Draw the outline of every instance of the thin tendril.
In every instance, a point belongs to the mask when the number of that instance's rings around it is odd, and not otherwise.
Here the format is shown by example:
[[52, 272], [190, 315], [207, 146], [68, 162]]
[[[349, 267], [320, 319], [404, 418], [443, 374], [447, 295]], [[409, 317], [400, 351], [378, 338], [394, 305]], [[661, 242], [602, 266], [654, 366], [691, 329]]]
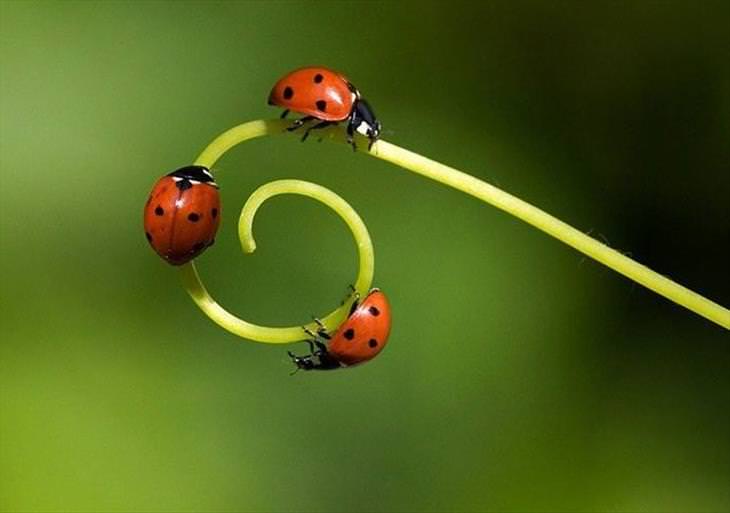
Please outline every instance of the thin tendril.
[[[471, 195], [508, 213], [526, 222], [653, 291], [725, 328], [730, 330], [730, 310], [672, 281], [541, 210], [516, 197], [465, 173], [379, 139], [369, 150], [366, 140], [359, 140], [358, 151], [382, 159]], [[285, 128], [291, 124], [288, 120], [259, 120], [242, 124], [223, 133], [210, 144], [197, 159], [196, 163], [210, 168], [224, 152], [239, 143], [252, 138], [285, 133]], [[186, 285], [191, 295], [195, 296], [191, 286], [197, 284], [186, 278], [193, 274], [197, 280], [193, 264], [183, 267]], [[321, 131], [326, 138], [344, 141], [342, 129], [332, 128]], [[231, 330], [228, 326], [214, 319], [225, 328]]]
[[[358, 276], [353, 288], [364, 298], [372, 283], [374, 272], [374, 255], [372, 243], [366, 227], [362, 220], [347, 202], [331, 191], [319, 185], [299, 180], [280, 180], [265, 184], [254, 192], [249, 198], [243, 208], [239, 219], [239, 237], [245, 254], [255, 252], [256, 246], [252, 231], [253, 219], [260, 206], [271, 197], [284, 194], [295, 194], [302, 195], [318, 200], [333, 209], [345, 222], [352, 232], [356, 242], [360, 263]], [[216, 323], [227, 330], [241, 337], [251, 340], [268, 343], [286, 343], [301, 340], [306, 337], [302, 326], [278, 328], [260, 326], [241, 320], [224, 309], [210, 296], [201, 281], [193, 262], [182, 266], [183, 281], [189, 293], [198, 306]], [[320, 321], [332, 332], [345, 319], [350, 308], [351, 301], [347, 301]], [[317, 331], [316, 323], [310, 323], [306, 327], [312, 331]]]

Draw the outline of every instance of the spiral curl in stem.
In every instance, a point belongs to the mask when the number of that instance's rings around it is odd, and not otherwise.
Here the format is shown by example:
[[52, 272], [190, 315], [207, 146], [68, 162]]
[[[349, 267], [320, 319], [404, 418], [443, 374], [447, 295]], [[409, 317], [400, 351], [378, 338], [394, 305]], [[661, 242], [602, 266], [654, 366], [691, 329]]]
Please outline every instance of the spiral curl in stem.
[[[354, 286], [358, 294], [364, 296], [371, 286], [374, 273], [374, 255], [372, 243], [365, 224], [348, 203], [331, 191], [319, 185], [299, 180], [279, 180], [263, 185], [252, 194], [242, 209], [239, 221], [239, 237], [244, 253], [252, 253], [257, 249], [252, 230], [254, 216], [261, 205], [271, 197], [284, 194], [299, 194], [315, 199], [332, 208], [346, 223], [354, 235], [359, 255], [360, 265], [358, 276]], [[192, 298], [205, 313], [220, 326], [237, 335], [252, 340], [269, 343], [285, 343], [302, 340], [305, 333], [301, 326], [280, 328], [260, 326], [241, 320], [224, 309], [211, 297], [202, 283], [192, 261], [182, 267], [183, 281]], [[320, 320], [328, 330], [333, 331], [346, 317], [351, 302], [345, 302], [342, 306]], [[311, 322], [307, 328], [315, 332], [318, 327]]]
[[[382, 140], [377, 141], [369, 150], [367, 143], [360, 140], [357, 150], [389, 162], [464, 192], [500, 209], [528, 223], [640, 284], [725, 328], [730, 330], [730, 310], [678, 284], [526, 202], [472, 176]], [[196, 160], [196, 164], [210, 168], [224, 152], [241, 142], [252, 138], [285, 133], [285, 128], [291, 123], [283, 120], [259, 120], [242, 124], [223, 133], [210, 144]], [[212, 315], [204, 296], [200, 296], [201, 290], [207, 294], [195, 271], [194, 264], [190, 263], [182, 268], [185, 284], [192, 297], [204, 311], [223, 327], [247, 338], [269, 342], [288, 342], [302, 339], [300, 330], [298, 336], [290, 339], [283, 334], [275, 340], [262, 340], [233, 329], [235, 322], [247, 324], [235, 318], [216, 317]], [[344, 142], [342, 130], [335, 127], [322, 131], [326, 137]], [[338, 318], [344, 312], [344, 306], [328, 317], [328, 321]]]

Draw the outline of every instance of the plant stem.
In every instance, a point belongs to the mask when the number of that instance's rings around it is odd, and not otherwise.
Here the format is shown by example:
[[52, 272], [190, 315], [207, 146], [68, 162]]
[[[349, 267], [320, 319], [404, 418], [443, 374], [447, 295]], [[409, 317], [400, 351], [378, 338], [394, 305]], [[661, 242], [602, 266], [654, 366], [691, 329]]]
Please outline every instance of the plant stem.
[[[252, 232], [253, 219], [259, 207], [268, 199], [276, 195], [289, 194], [299, 194], [318, 200], [333, 209], [345, 222], [353, 233], [359, 254], [359, 272], [354, 288], [364, 298], [371, 286], [374, 274], [374, 253], [372, 243], [366, 227], [362, 220], [350, 205], [333, 192], [319, 185], [299, 180], [278, 180], [264, 185], [255, 191], [249, 198], [243, 208], [239, 220], [239, 235], [244, 253], [251, 253], [255, 251], [256, 245]], [[276, 328], [260, 326], [241, 320], [224, 309], [210, 296], [200, 279], [194, 263], [190, 262], [181, 268], [184, 284], [194, 301], [212, 320], [225, 329], [241, 337], [259, 342], [274, 343], [286, 343], [302, 340], [307, 337], [301, 326]], [[334, 331], [347, 316], [352, 301], [349, 300], [321, 320], [329, 331]], [[306, 327], [312, 331], [317, 331], [316, 323], [310, 323]]]
[[471, 195], [504, 211], [528, 223], [634, 281], [678, 304], [730, 330], [730, 311], [718, 304], [706, 298], [652, 270], [543, 211], [514, 196], [458, 170], [439, 163], [384, 141], [378, 141], [369, 152], [372, 156], [382, 159]]
[[[530, 224], [651, 290], [725, 328], [730, 330], [730, 310], [672, 281], [541, 210], [516, 197], [465, 173], [379, 139], [368, 151], [366, 140], [359, 139], [358, 151], [384, 160], [464, 192], [496, 207]], [[224, 152], [239, 143], [251, 138], [284, 133], [290, 122], [285, 120], [257, 120], [237, 126], [220, 135], [201, 154], [196, 163], [210, 168]], [[321, 133], [329, 138], [344, 141], [342, 130], [334, 127]], [[182, 269], [189, 289], [195, 300], [187, 275], [195, 272], [194, 267], [190, 264]]]

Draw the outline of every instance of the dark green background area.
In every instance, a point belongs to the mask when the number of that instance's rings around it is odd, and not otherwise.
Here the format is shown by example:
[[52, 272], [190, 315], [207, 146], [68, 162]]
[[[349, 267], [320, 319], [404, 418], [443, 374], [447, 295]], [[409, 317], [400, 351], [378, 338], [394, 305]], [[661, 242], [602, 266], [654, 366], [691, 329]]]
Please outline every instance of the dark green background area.
[[274, 137], [247, 143], [227, 153], [214, 170], [222, 192], [223, 220], [216, 245], [199, 259], [199, 269], [215, 298], [243, 318], [260, 324], [297, 325], [336, 306], [355, 274], [356, 250], [345, 225], [325, 207], [303, 198], [281, 197], [264, 205], [255, 223], [258, 252], [243, 257], [236, 235], [238, 211], [254, 188], [280, 177], [314, 181], [344, 196], [363, 217], [376, 245], [376, 281], [391, 297], [395, 320], [389, 346], [374, 362], [349, 371], [291, 376], [285, 347], [246, 342], [218, 328], [198, 310], [180, 285], [179, 276], [147, 247], [141, 224], [143, 201], [158, 176], [190, 162], [216, 135], [240, 122], [279, 115], [265, 103], [271, 84], [284, 73], [302, 65], [323, 64], [345, 72], [374, 106], [385, 128], [385, 139], [493, 182], [724, 305], [730, 305], [729, 253], [730, 223], [730, 12], [726, 2], [452, 2], [40, 3], [0, 2], [0, 510], [239, 511], [730, 510], [730, 342], [728, 332], [604, 268], [525, 224], [462, 194], [335, 144]]

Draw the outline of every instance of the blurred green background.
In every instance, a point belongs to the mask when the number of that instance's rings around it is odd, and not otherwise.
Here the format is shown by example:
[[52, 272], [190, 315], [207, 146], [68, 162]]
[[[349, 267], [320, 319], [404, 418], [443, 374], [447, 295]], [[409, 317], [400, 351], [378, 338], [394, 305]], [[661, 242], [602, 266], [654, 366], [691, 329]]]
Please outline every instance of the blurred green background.
[[0, 273], [0, 506], [1, 510], [235, 511], [729, 510], [730, 500], [730, 339], [727, 332], [588, 260], [566, 246], [485, 204], [340, 145], [272, 138], [250, 142], [227, 153], [215, 170], [222, 192], [224, 217], [217, 243], [198, 263], [209, 290], [223, 305], [251, 322], [274, 325], [299, 324], [336, 306], [355, 274], [356, 253], [349, 231], [330, 210], [305, 198], [280, 197], [263, 206], [255, 224], [258, 252], [242, 257], [235, 234], [238, 211], [253, 189], [276, 178], [301, 178], [327, 186], [349, 201], [366, 221], [376, 246], [376, 283], [390, 295], [395, 321], [389, 347], [375, 362], [349, 371], [289, 375], [286, 347], [249, 343], [216, 327], [190, 302], [176, 273], [149, 249], [141, 228], [142, 206], [157, 176], [188, 163], [219, 133], [243, 121], [279, 115], [265, 101], [272, 83], [284, 73], [301, 65], [322, 64], [344, 71], [375, 107], [389, 140], [495, 183], [722, 304], [730, 305], [729, 252], [730, 226], [730, 11], [725, 2], [484, 2], [37, 3], [0, 2]]

